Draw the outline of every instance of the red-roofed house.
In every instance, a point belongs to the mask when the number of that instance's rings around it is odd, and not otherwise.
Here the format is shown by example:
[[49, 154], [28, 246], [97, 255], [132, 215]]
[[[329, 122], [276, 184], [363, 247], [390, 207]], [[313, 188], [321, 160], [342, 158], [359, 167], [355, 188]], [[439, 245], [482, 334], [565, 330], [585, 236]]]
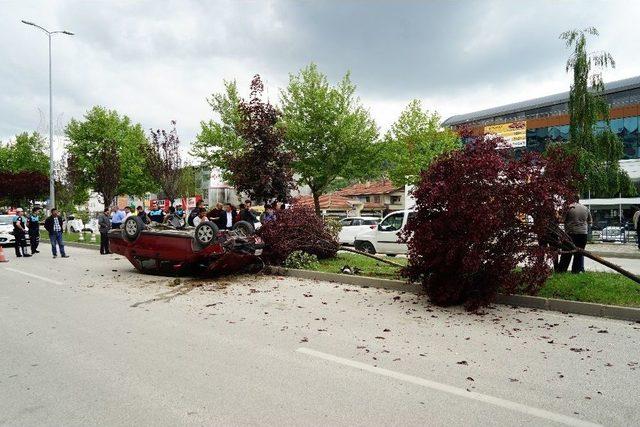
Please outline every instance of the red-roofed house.
[[382, 180], [355, 184], [333, 193], [347, 198], [359, 205], [358, 216], [366, 213], [381, 214], [387, 211], [401, 210], [404, 209], [404, 187], [395, 185], [390, 180]]
[[[333, 193], [335, 194], [323, 195], [319, 197], [320, 207], [322, 215], [328, 215], [345, 216], [348, 212], [352, 212], [354, 209], [354, 202], [343, 196]], [[313, 196], [300, 196], [293, 200], [293, 204], [314, 207]]]

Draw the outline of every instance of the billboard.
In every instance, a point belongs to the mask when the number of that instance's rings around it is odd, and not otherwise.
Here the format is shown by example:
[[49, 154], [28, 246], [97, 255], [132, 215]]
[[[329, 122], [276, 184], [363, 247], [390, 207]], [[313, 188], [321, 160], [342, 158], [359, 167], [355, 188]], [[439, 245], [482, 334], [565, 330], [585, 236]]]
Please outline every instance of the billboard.
[[525, 147], [526, 145], [526, 121], [518, 121], [514, 122], [500, 124], [487, 126], [484, 127], [484, 133], [487, 135], [492, 135], [502, 137], [505, 141], [508, 147], [514, 148]]

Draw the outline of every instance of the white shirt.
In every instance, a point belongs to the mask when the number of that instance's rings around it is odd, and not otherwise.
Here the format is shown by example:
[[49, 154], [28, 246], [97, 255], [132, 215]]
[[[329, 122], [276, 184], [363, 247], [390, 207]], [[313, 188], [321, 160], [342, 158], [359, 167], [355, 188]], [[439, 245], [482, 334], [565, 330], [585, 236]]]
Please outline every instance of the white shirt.
[[233, 224], [233, 219], [232, 212], [226, 212], [226, 227], [228, 228], [232, 228]]

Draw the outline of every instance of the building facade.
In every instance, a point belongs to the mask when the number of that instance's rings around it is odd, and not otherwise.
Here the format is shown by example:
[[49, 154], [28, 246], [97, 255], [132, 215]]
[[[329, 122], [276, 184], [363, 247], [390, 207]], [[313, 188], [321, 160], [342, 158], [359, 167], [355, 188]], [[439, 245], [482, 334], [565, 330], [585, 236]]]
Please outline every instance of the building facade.
[[[516, 152], [524, 150], [543, 152], [548, 144], [567, 142], [569, 138], [569, 117], [568, 113], [569, 91], [557, 94], [451, 117], [444, 121], [442, 125], [454, 129], [469, 128], [474, 135], [493, 133], [504, 137]], [[639, 131], [640, 103], [640, 76], [605, 84], [604, 96], [610, 106], [610, 118], [608, 126], [623, 142], [625, 152], [619, 163], [638, 187], [640, 184], [640, 135]], [[593, 228], [604, 228], [609, 224], [620, 225], [629, 221], [638, 202], [638, 198], [587, 199], [583, 202], [592, 208], [597, 225]], [[598, 121], [596, 128], [603, 129], [608, 125], [605, 121]]]

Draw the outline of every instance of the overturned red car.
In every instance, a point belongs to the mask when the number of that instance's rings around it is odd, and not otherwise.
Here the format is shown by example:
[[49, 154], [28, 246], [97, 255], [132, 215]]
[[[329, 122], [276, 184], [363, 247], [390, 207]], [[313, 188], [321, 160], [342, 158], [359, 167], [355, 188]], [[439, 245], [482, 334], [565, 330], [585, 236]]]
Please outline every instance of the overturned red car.
[[151, 274], [172, 275], [215, 275], [242, 272], [258, 272], [264, 265], [260, 257], [264, 244], [256, 234], [253, 225], [242, 220], [235, 224], [232, 230], [219, 230], [215, 223], [206, 220], [195, 227], [188, 227], [165, 224], [146, 225], [138, 216], [131, 216], [125, 220], [122, 228], [110, 230], [108, 234], [111, 251], [126, 257], [138, 271]]

